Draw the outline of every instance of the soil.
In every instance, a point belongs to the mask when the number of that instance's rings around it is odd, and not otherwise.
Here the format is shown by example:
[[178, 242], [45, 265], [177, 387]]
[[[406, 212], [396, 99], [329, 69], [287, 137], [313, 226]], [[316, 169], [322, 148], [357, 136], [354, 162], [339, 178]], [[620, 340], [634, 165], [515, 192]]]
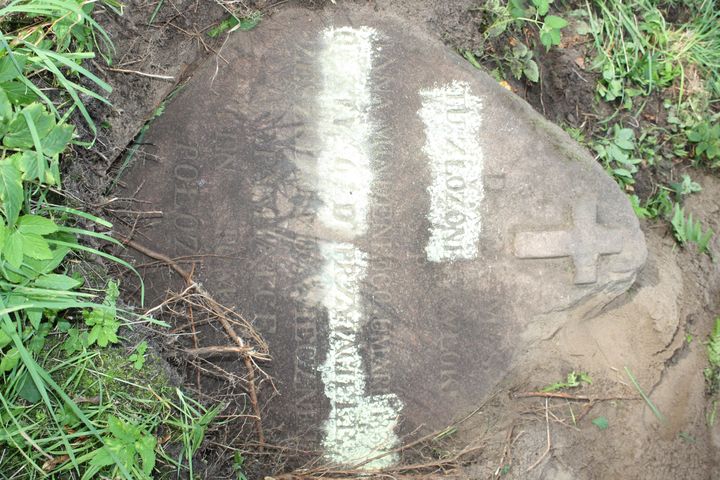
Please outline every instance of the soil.
[[[466, 440], [483, 447], [450, 475], [454, 478], [583, 479], [637, 478], [642, 479], [719, 479], [720, 425], [708, 426], [709, 400], [702, 371], [707, 365], [705, 341], [720, 310], [720, 269], [708, 255], [679, 247], [664, 224], [651, 222], [644, 223], [650, 258], [633, 289], [596, 316], [566, 325], [528, 352], [528, 363], [519, 366], [477, 414], [463, 424], [446, 448], [458, 448]], [[192, 74], [193, 66], [222, 50], [222, 36], [215, 41], [200, 33], [223, 17], [224, 9], [209, 0], [175, 0], [164, 2], [152, 24], [148, 23], [157, 3], [128, 1], [123, 18], [108, 12], [98, 18], [112, 36], [116, 49], [112, 68], [134, 72], [111, 71], [95, 65], [114, 88], [111, 107], [95, 104], [92, 113], [102, 128], [93, 151], [78, 158], [66, 174], [66, 189], [98, 213], [113, 218], [113, 199], [106, 192], [124, 165], [125, 153], [154, 111], [178, 84]], [[512, 89], [552, 121], [580, 127], [603, 113], [594, 110], [594, 73], [581, 69], [582, 44], [570, 42], [547, 53], [537, 52], [543, 80], [538, 86], [511, 81]], [[378, 11], [391, 10], [424, 25], [445, 42], [458, 49], [474, 49], [480, 41], [477, 15], [472, 9], [480, 0], [381, 0], [370, 2]], [[704, 189], [688, 198], [685, 208], [720, 233], [720, 178], [694, 169], [688, 172]], [[572, 401], [542, 397], [516, 398], [518, 392], [534, 391], [563, 378], [571, 370], [588, 372], [594, 383], [568, 393], [599, 399], [622, 397], [631, 400]], [[203, 451], [207, 467], [204, 478], [233, 478], [228, 457], [208, 443]], [[271, 16], [275, 9], [299, 3], [311, 8], [332, 8], [332, 3], [315, 0], [300, 2], [245, 2]], [[639, 396], [628, 371], [661, 412], [660, 420]], [[643, 184], [652, 185], [656, 174], [677, 178], [681, 172], [664, 170], [660, 172], [642, 171]], [[263, 474], [276, 474], [280, 464], [256, 463]], [[590, 421], [602, 417], [608, 420], [608, 428], [601, 429]], [[712, 250], [720, 253], [717, 235]], [[136, 73], [173, 77], [168, 80]]]

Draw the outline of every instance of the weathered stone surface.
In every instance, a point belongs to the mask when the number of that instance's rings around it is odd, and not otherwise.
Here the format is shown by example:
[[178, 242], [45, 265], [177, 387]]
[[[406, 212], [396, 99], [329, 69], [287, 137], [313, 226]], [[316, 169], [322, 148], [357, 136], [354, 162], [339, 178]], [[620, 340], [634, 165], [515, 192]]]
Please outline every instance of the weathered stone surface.
[[[588, 154], [519, 99], [422, 32], [396, 18], [375, 15], [370, 8], [341, 7], [324, 13], [288, 9], [268, 20], [254, 31], [232, 35], [218, 58], [207, 62], [153, 125], [147, 138], [154, 161], [133, 167], [127, 187], [165, 213], [161, 222], [143, 233], [170, 257], [210, 253], [196, 274], [221, 301], [237, 307], [268, 339], [274, 360], [270, 368], [280, 394], [267, 402], [265, 419], [288, 436], [302, 436], [336, 462], [345, 463], [371, 455], [378, 446], [390, 447], [419, 426], [440, 428], [478, 403], [532, 343], [551, 334], [569, 315], [586, 314], [616, 297], [631, 285], [646, 256], [643, 236], [625, 196]], [[372, 463], [377, 467], [393, 459], [389, 457]], [[200, 342], [210, 342], [211, 331]]]

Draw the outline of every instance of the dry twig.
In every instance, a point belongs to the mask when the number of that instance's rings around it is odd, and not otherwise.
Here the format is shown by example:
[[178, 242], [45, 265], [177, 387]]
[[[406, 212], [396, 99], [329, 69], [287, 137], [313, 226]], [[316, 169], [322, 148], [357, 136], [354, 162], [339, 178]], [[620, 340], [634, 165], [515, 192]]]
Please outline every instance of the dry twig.
[[548, 397], [545, 400], [545, 410], [546, 414], [545, 417], [546, 421], [547, 441], [547, 445], [546, 449], [543, 453], [537, 460], [537, 461], [530, 466], [525, 472], [529, 472], [538, 466], [547, 455], [550, 451], [552, 446], [551, 440], [550, 429], [549, 418]]
[[[257, 366], [253, 359], [266, 360], [270, 357], [266, 353], [262, 353], [249, 346], [245, 342], [237, 333], [228, 317], [240, 317], [237, 313], [219, 303], [199, 284], [193, 281], [192, 274], [181, 267], [178, 263], [168, 256], [140, 244], [131, 239], [118, 235], [121, 242], [146, 256], [164, 263], [174, 270], [186, 282], [186, 288], [183, 293], [165, 301], [159, 306], [149, 310], [147, 314], [158, 310], [164, 306], [189, 294], [193, 289], [199, 298], [198, 302], [189, 302], [188, 306], [197, 305], [205, 309], [213, 319], [218, 321], [227, 335], [235, 345], [235, 347], [206, 347], [187, 350], [188, 353], [198, 355], [231, 351], [241, 355], [247, 372], [247, 389], [253, 414], [258, 441], [259, 449], [262, 450], [265, 441], [257, 393], [256, 378], [255, 374]], [[262, 341], [257, 333], [253, 332], [254, 339], [262, 345]], [[249, 328], [249, 324], [243, 320], [243, 324]]]
[[512, 398], [529, 398], [534, 397], [558, 399], [563, 399], [572, 401], [589, 402], [623, 400], [641, 400], [637, 397], [611, 396], [613, 397], [593, 397], [577, 395], [573, 395], [561, 392], [549, 392], [533, 391], [531, 392], [524, 392], [516, 393], [511, 395]]

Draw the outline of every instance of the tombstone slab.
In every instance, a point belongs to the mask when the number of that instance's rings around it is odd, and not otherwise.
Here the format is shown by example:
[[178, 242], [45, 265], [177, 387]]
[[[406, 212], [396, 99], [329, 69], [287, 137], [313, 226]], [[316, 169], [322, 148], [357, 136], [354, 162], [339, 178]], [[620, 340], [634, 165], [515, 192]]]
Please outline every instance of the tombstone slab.
[[[406, 433], [442, 427], [478, 404], [531, 345], [546, 337], [569, 317], [602, 306], [629, 288], [646, 258], [644, 239], [626, 196], [580, 146], [485, 74], [474, 69], [436, 39], [395, 17], [375, 14], [370, 8], [343, 6], [320, 13], [288, 8], [250, 32], [232, 34], [218, 56], [201, 67], [153, 125], [146, 138], [153, 160], [135, 166], [126, 179], [129, 190], [165, 213], [161, 221], [142, 233], [168, 256], [208, 255], [195, 273], [209, 291], [250, 318], [268, 341], [274, 359], [270, 367], [279, 395], [265, 391], [265, 422], [316, 447], [332, 462], [350, 464], [398, 444]], [[213, 331], [203, 331], [199, 342], [211, 345]], [[384, 466], [396, 459], [389, 455], [368, 465]]]

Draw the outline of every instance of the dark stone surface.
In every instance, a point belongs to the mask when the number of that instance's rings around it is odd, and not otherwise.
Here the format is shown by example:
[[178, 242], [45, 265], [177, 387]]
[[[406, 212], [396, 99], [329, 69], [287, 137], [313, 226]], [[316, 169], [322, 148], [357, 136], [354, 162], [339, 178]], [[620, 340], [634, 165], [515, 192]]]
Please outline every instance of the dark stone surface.
[[[209, 60], [153, 124], [145, 140], [154, 159], [134, 166], [126, 179], [127, 189], [165, 213], [161, 222], [143, 232], [146, 242], [170, 256], [207, 255], [195, 274], [219, 300], [236, 308], [254, 323], [270, 344], [273, 361], [269, 369], [279, 393], [264, 406], [267, 424], [281, 428], [284, 436], [301, 436], [320, 450], [325, 440], [324, 427], [333, 410], [320, 369], [328, 358], [329, 338], [338, 333], [329, 320], [325, 244], [351, 244], [365, 255], [366, 265], [355, 300], [362, 316], [352, 338], [362, 360], [365, 396], [391, 399], [389, 403], [401, 407], [398, 434], [443, 427], [453, 418], [473, 409], [533, 343], [548, 336], [568, 315], [585, 314], [607, 303], [630, 287], [646, 256], [644, 239], [626, 196], [582, 148], [519, 99], [421, 31], [399, 19], [359, 7], [341, 7], [323, 13], [288, 8], [252, 31], [232, 34], [218, 57]], [[322, 31], [330, 26], [372, 27], [376, 32], [369, 86], [369, 167], [371, 174], [365, 227], [345, 231], [324, 223], [318, 212], [329, 202], [318, 186], [328, 179], [317, 167], [328, 125], [320, 99], [327, 84], [318, 55], [323, 48]], [[427, 248], [434, 222], [430, 217], [433, 174], [422, 111], [424, 92], [459, 82], [467, 84], [472, 99], [480, 101], [481, 126], [469, 141], [479, 144], [478, 151], [461, 151], [462, 160], [482, 162], [482, 197], [475, 210], [482, 222], [474, 255], [429, 261]], [[163, 293], [162, 278], [150, 278], [151, 289]], [[212, 329], [201, 335], [201, 345], [214, 342]]]

